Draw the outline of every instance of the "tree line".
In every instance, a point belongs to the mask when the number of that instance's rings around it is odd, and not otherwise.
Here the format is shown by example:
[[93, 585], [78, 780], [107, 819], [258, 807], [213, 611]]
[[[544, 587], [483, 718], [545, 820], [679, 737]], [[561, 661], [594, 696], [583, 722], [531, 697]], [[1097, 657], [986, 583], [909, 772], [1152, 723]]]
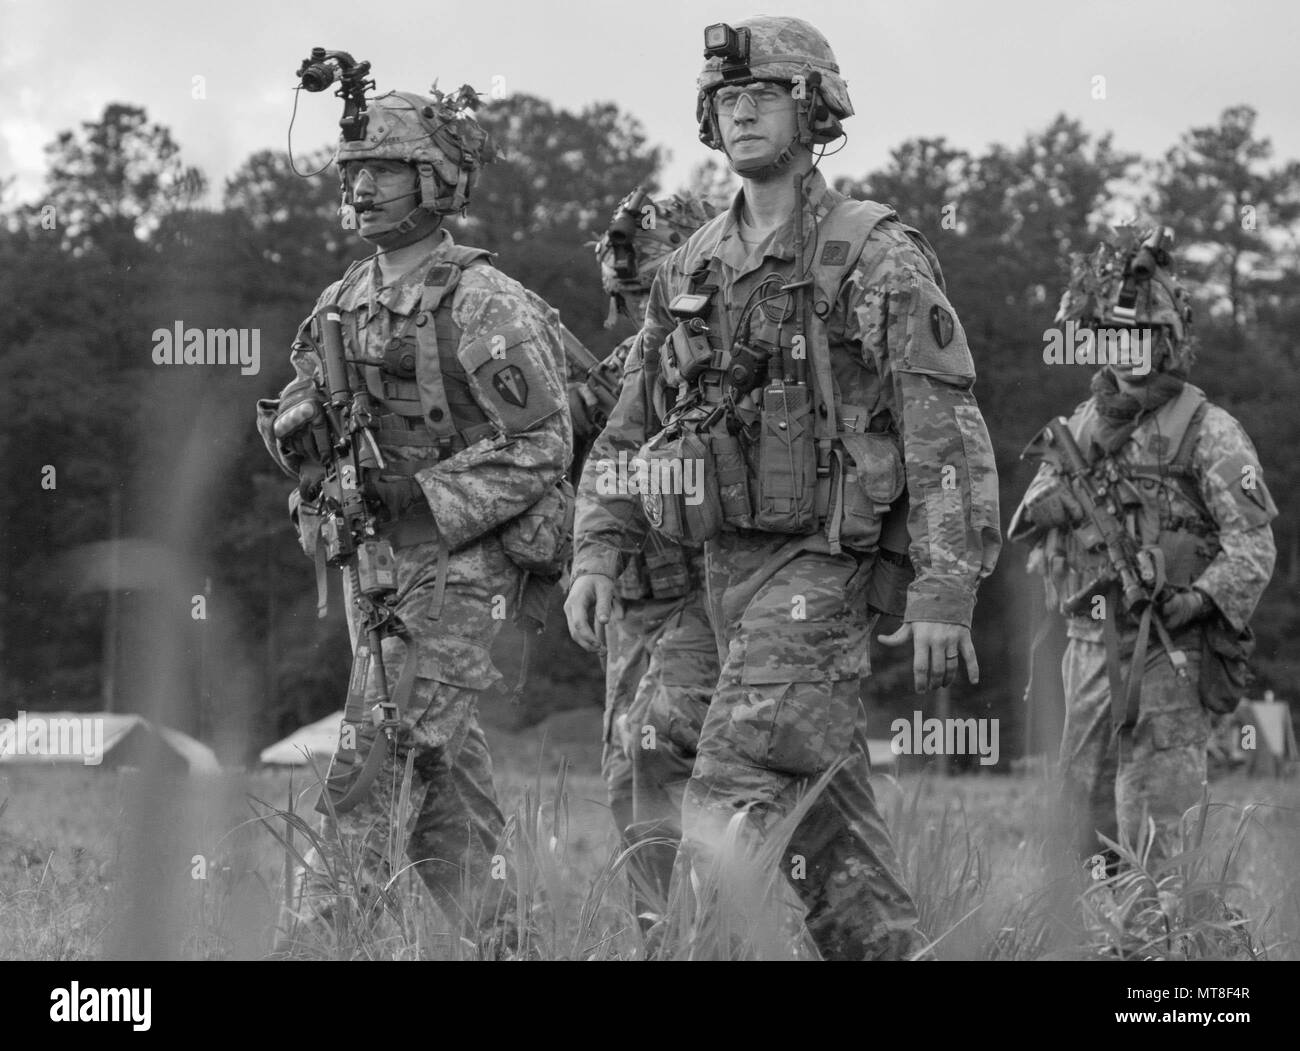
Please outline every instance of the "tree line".
[[[291, 483], [274, 469], [253, 428], [253, 402], [276, 394], [289, 377], [286, 348], [320, 291], [369, 250], [338, 220], [339, 188], [328, 147], [294, 160], [263, 150], [246, 159], [209, 206], [204, 174], [186, 163], [171, 134], [137, 106], [117, 103], [49, 143], [46, 185], [39, 202], [0, 207], [0, 478], [9, 497], [0, 565], [0, 718], [25, 710], [139, 710], [141, 696], [171, 697], [171, 722], [216, 742], [232, 761], [341, 704], [349, 654], [339, 609], [317, 621], [312, 567], [295, 543], [284, 504]], [[1090, 370], [1043, 365], [1043, 341], [1075, 251], [1087, 251], [1110, 222], [1153, 216], [1176, 230], [1181, 271], [1196, 295], [1198, 359], [1191, 379], [1248, 427], [1277, 505], [1278, 570], [1256, 616], [1258, 685], [1290, 697], [1299, 662], [1286, 642], [1300, 625], [1300, 539], [1294, 507], [1300, 468], [1289, 450], [1300, 447], [1300, 374], [1293, 334], [1300, 322], [1300, 163], [1277, 161], [1246, 105], [1183, 133], [1155, 158], [1126, 153], [1063, 114], [1016, 145], [995, 144], [975, 155], [934, 137], [903, 141], [881, 169], [835, 183], [844, 193], [890, 203], [933, 243], [978, 365], [977, 394], [996, 446], [1004, 524], [1033, 472], [1018, 455], [1043, 422], [1086, 397]], [[533, 96], [515, 94], [478, 111], [506, 154], [483, 172], [469, 216], [452, 224], [456, 240], [494, 250], [499, 266], [559, 308], [568, 326], [600, 357], [633, 330], [629, 322], [604, 330], [606, 307], [590, 245], [621, 198], [637, 183], [659, 192], [664, 157], [634, 117], [607, 102], [569, 113]], [[1033, 625], [1042, 617], [1041, 587], [1024, 573], [1024, 551], [1009, 546], [980, 595], [974, 624], [983, 682], [952, 689], [953, 713], [1001, 717], [1004, 755], [1043, 745], [1050, 734], [1024, 740], [1029, 714], [1021, 702]], [[602, 686], [597, 662], [569, 642], [557, 607], [531, 667], [523, 705], [499, 717], [521, 724], [557, 708], [599, 704]], [[152, 359], [153, 332], [183, 322], [184, 327], [254, 329], [260, 333], [261, 369], [255, 376], [221, 365], [161, 369]], [[880, 650], [868, 689], [874, 731], [925, 703], [905, 686], [905, 659]], [[699, 164], [686, 189], [721, 200], [735, 185], [714, 158]], [[517, 671], [518, 636], [505, 632], [499, 662], [508, 679]], [[1050, 678], [1052, 644], [1039, 667]]]

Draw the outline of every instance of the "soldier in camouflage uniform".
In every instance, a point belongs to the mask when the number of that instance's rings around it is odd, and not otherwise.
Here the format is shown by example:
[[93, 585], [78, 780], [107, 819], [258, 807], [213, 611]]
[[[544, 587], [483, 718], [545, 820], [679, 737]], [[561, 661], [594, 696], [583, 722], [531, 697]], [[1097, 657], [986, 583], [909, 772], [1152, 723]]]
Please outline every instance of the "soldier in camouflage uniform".
[[[442, 223], [444, 216], [465, 210], [482, 163], [494, 159], [488, 136], [473, 117], [474, 93], [465, 87], [454, 96], [391, 92], [371, 100], [364, 139], [341, 142], [337, 158], [346, 208], [355, 208], [360, 236], [378, 249], [322, 294], [317, 307], [336, 303], [353, 387], [371, 394], [382, 467], [366, 470], [366, 498], [379, 513], [379, 537], [391, 544], [397, 584], [390, 603], [399, 632], [383, 638], [382, 661], [396, 701], [405, 669], [415, 671], [392, 744], [367, 721], [346, 725], [324, 789], [338, 810], [337, 826], [325, 812], [321, 831], [333, 856], [311, 859], [299, 882], [297, 921], [326, 921], [336, 901], [324, 862], [347, 884], [350, 856], [364, 856], [366, 886], [344, 889], [364, 898], [390, 878], [389, 861], [405, 850], [449, 921], [490, 927], [509, 906], [503, 873], [491, 862], [504, 824], [492, 782], [491, 760], [475, 713], [478, 696], [500, 679], [489, 650], [506, 614], [520, 603], [526, 578], [519, 565], [519, 531], [512, 533], [556, 487], [572, 457], [571, 425], [564, 385], [562, 334], [544, 304], [488, 263], [488, 253], [456, 245]], [[297, 519], [304, 546], [323, 574], [315, 500], [321, 472], [294, 407], [320, 397], [322, 320], [313, 314], [301, 327], [290, 359], [297, 375], [278, 400], [259, 403], [259, 427], [276, 461], [299, 480]], [[409, 828], [393, 830], [404, 764], [414, 754]], [[373, 748], [383, 748], [383, 762], [368, 792], [349, 798], [363, 764]], [[376, 676], [368, 675], [366, 705], [375, 700]], [[463, 897], [462, 888], [486, 895], [477, 905]], [[349, 626], [354, 627], [354, 598], [348, 589]]]
[[[1089, 256], [1078, 254], [1056, 320], [1094, 333], [1098, 355], [1111, 359], [1092, 378], [1092, 396], [1069, 417], [1069, 428], [1094, 471], [1114, 464], [1124, 492], [1125, 525], [1136, 545], [1159, 554], [1165, 580], [1154, 596], [1177, 657], [1153, 635], [1136, 683], [1130, 683], [1135, 647], [1144, 648], [1140, 621], [1124, 614], [1117, 596], [1092, 585], [1107, 576], [1107, 557], [1058, 463], [1044, 462], [1013, 517], [1008, 535], [1033, 544], [1030, 568], [1044, 573], [1050, 602], [1068, 614], [1068, 642], [1062, 666], [1067, 708], [1060, 757], [1064, 799], [1073, 812], [1078, 850], [1114, 858], [1097, 837], [1135, 841], [1149, 815], [1162, 835], [1156, 850], [1167, 850], [1185, 810], [1199, 801], [1206, 776], [1206, 749], [1210, 726], [1201, 688], [1215, 669], [1206, 665], [1205, 636], [1243, 641], [1253, 611], [1272, 574], [1276, 551], [1269, 523], [1276, 514], [1255, 450], [1240, 424], [1187, 380], [1193, 357], [1189, 296], [1173, 274], [1164, 231], [1148, 237], [1128, 227]], [[1149, 337], [1150, 359], [1132, 350], [1143, 335]]]
[[[817, 172], [812, 148], [836, 140], [853, 108], [828, 43], [813, 27], [796, 18], [760, 18], [708, 28], [697, 112], [703, 141], [724, 152], [744, 183], [731, 208], [693, 236], [660, 268], [618, 405], [589, 462], [639, 450], [649, 472], [702, 468], [701, 500], [668, 489], [641, 498], [606, 493], [580, 504], [574, 575], [566, 610], [574, 638], [593, 648], [608, 617], [620, 553], [636, 549], [646, 525], [705, 550], [710, 616], [724, 661], [703, 726], [683, 805], [683, 849], [697, 869], [715, 854], [729, 819], [744, 812], [749, 835], [761, 841], [815, 778], [842, 763], [792, 836], [785, 870], [807, 909], [807, 929], [826, 958], [899, 958], [920, 948], [917, 914], [871, 789], [858, 679], [869, 671], [869, 635], [879, 612], [894, 611], [905, 588], [905, 625], [887, 641], [912, 644], [917, 690], [953, 682], [963, 660], [973, 682], [979, 673], [968, 631], [978, 582], [992, 570], [1000, 544], [996, 476], [989, 437], [971, 391], [975, 372], [964, 334], [941, 289], [938, 265], [927, 244], [886, 206], [843, 199]], [[916, 578], [905, 584], [908, 553]]]
[[[622, 560], [616, 580], [617, 605], [606, 628], [606, 695], [603, 730], [602, 770], [607, 786], [612, 816], [626, 844], [679, 837], [680, 793], [691, 771], [699, 731], [719, 669], [717, 649], [704, 602], [702, 555], [650, 533], [643, 550]], [[610, 297], [610, 326], [620, 313], [641, 322], [654, 274], [667, 256], [716, 212], [709, 204], [691, 197], [673, 195], [654, 200], [638, 188], [619, 204], [609, 227], [596, 244], [603, 288]], [[675, 850], [664, 844], [644, 844], [633, 855], [629, 865], [634, 887], [643, 893], [642, 914], [666, 898]], [[571, 390], [576, 445], [585, 452], [599, 433], [599, 426], [583, 427], [589, 417], [604, 425], [596, 392], [586, 386]], [[628, 357], [636, 355], [634, 335], [623, 341], [601, 365], [605, 374], [620, 384]], [[616, 464], [605, 461], [585, 477], [589, 487], [614, 476]], [[650, 721], [651, 706], [660, 718]]]

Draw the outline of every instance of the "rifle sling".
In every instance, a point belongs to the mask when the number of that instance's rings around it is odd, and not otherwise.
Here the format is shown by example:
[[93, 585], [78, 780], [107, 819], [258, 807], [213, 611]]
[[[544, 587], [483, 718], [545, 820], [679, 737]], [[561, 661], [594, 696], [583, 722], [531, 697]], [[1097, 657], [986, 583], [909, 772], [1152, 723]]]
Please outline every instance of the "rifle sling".
[[1119, 650], [1119, 636], [1117, 622], [1120, 596], [1118, 586], [1111, 584], [1105, 595], [1107, 612], [1103, 622], [1103, 637], [1110, 694], [1112, 724], [1116, 735], [1122, 729], [1127, 712], [1127, 700]]
[[[353, 782], [333, 804], [334, 811], [339, 814], [346, 813], [367, 797], [381, 767], [387, 748], [387, 734], [377, 734], [370, 747], [364, 765]], [[400, 717], [414, 689], [418, 662], [414, 644], [408, 640], [407, 653], [402, 672], [391, 699]], [[354, 661], [361, 660], [364, 651], [366, 665], [359, 688], [350, 688], [343, 721], [361, 725], [363, 718], [361, 701], [368, 676], [370, 653], [365, 644], [360, 644]], [[355, 765], [355, 750], [349, 750], [349, 768]], [[354, 666], [354, 680], [358, 677]]]

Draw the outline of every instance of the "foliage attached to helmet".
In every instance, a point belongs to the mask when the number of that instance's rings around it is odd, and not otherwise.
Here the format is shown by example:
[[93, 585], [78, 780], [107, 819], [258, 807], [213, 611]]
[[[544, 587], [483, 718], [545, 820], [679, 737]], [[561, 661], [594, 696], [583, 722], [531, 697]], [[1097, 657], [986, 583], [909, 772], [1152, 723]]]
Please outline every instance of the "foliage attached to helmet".
[[1191, 297], [1174, 275], [1172, 258], [1173, 232], [1168, 227], [1142, 228], [1127, 225], [1116, 230], [1111, 238], [1100, 243], [1091, 254], [1072, 253], [1070, 279], [1057, 311], [1056, 323], [1075, 322], [1079, 327], [1092, 329], [1115, 328], [1154, 329], [1167, 337], [1169, 355], [1163, 363], [1164, 370], [1185, 375], [1193, 362]]
[[640, 186], [618, 204], [606, 230], [594, 246], [601, 269], [602, 288], [611, 298], [611, 320], [618, 311], [639, 321], [628, 299], [637, 305], [648, 295], [656, 272], [663, 261], [716, 213], [712, 205], [691, 195], [671, 195], [652, 200]]
[[854, 114], [847, 89], [828, 41], [815, 27], [798, 18], [759, 16], [731, 25], [720, 23], [705, 28], [705, 66], [698, 79], [697, 116], [700, 140], [715, 150], [724, 150], [714, 96], [720, 87], [767, 81], [788, 85], [797, 103], [798, 143], [806, 147], [832, 142], [844, 134], [840, 121]]
[[476, 121], [473, 112], [479, 103], [477, 93], [467, 84], [449, 95], [432, 88], [430, 95], [392, 91], [369, 100], [364, 136], [356, 141], [341, 138], [336, 157], [346, 205], [348, 189], [342, 172], [349, 161], [380, 159], [403, 161], [415, 167], [419, 178], [419, 208], [438, 216], [465, 212], [482, 166], [495, 160], [497, 155], [488, 132]]

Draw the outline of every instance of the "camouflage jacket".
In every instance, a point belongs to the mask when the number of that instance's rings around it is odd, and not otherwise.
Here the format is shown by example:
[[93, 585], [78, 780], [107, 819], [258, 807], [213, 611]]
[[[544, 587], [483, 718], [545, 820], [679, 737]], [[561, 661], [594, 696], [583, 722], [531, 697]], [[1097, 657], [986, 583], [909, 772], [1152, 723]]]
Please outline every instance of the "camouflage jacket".
[[[906, 620], [970, 624], [978, 583], [993, 570], [1001, 544], [996, 471], [990, 439], [971, 389], [976, 375], [966, 339], [926, 257], [897, 221], [886, 220], [875, 227], [826, 316], [833, 379], [842, 403], [868, 407], [874, 430], [890, 430], [900, 435], [909, 497], [910, 556], [917, 574], [908, 592]], [[597, 492], [593, 465], [632, 456], [659, 427], [659, 416], [673, 395], [660, 371], [644, 383], [645, 356], [657, 353], [675, 324], [667, 305], [688, 288], [701, 243], [714, 243], [722, 280], [719, 303], [732, 315], [738, 315], [749, 293], [774, 272], [788, 280], [794, 259], [794, 217], [759, 244], [750, 246], [740, 238], [739, 217], [743, 199], [739, 193], [731, 208], [706, 224], [666, 261], [655, 278], [644, 326], [628, 357], [620, 399], [587, 464], [579, 500], [574, 572], [614, 575], [620, 552], [636, 549], [646, 527], [637, 496]], [[803, 227], [810, 235], [838, 197], [829, 195], [823, 176], [811, 175]]]
[[[1141, 498], [1152, 524], [1144, 526], [1141, 512], [1129, 515], [1129, 529], [1140, 543], [1159, 543], [1176, 530], [1196, 540], [1189, 583], [1207, 594], [1235, 630], [1243, 631], [1272, 575], [1276, 548], [1269, 523], [1277, 514], [1252, 442], [1236, 419], [1219, 407], [1206, 402], [1203, 418], [1195, 435], [1189, 465], [1194, 487], [1140, 480], [1134, 490]], [[1034, 544], [1029, 568], [1050, 575], [1053, 560], [1064, 561], [1066, 572], [1052, 582], [1061, 601], [1106, 569], [1103, 554], [1085, 549], [1076, 530], [1065, 536], [1061, 530], [1045, 530], [1032, 524], [1026, 507], [1065, 482], [1060, 468], [1044, 461], [1015, 512], [1009, 528], [1009, 537]], [[1162, 414], [1156, 411], [1143, 420], [1114, 458], [1124, 476], [1138, 465], [1168, 464], [1177, 452], [1161, 432]], [[1069, 618], [1069, 636], [1101, 641], [1103, 625], [1087, 613]], [[1070, 418], [1070, 430], [1088, 444], [1086, 429], [1097, 410], [1095, 397], [1078, 406]], [[1084, 447], [1084, 456], [1091, 458], [1097, 453]]]
[[[439, 340], [439, 363], [444, 382], [461, 384], [486, 422], [488, 435], [440, 460], [427, 446], [380, 441], [380, 447], [388, 463], [411, 470], [431, 508], [440, 537], [454, 550], [495, 529], [533, 505], [561, 478], [572, 457], [572, 439], [559, 326], [530, 299], [518, 282], [488, 264], [465, 267], [449, 297], [450, 331], [457, 334], [454, 347]], [[376, 361], [387, 343], [400, 331], [409, 335], [421, 309], [424, 276], [455, 248], [449, 233], [443, 229], [429, 256], [391, 286], [384, 286], [375, 256], [365, 260], [321, 294], [316, 308], [335, 301], [356, 325], [344, 324], [345, 355]], [[324, 386], [323, 366], [308, 333], [318, 337], [313, 317], [305, 320], [290, 357], [297, 376]], [[524, 385], [493, 382], [498, 372], [513, 368], [511, 376], [524, 378]], [[366, 387], [359, 365], [349, 363], [354, 389]], [[429, 460], [429, 467], [415, 468], [419, 460]], [[445, 298], [438, 315], [449, 309]]]

